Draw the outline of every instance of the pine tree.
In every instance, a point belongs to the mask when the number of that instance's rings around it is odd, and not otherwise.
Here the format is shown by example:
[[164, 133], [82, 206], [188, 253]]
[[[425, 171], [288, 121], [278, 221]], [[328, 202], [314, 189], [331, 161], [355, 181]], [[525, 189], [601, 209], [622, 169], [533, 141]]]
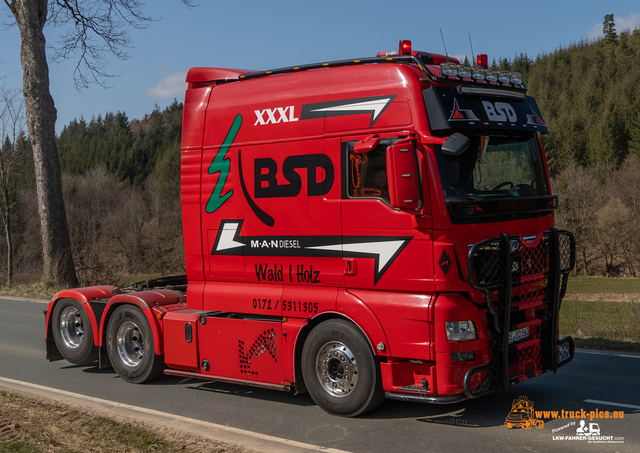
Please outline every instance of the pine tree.
[[628, 150], [630, 155], [634, 155], [640, 157], [640, 109], [638, 109], [632, 119], [629, 126], [629, 135]]
[[603, 29], [604, 39], [605, 43], [609, 43], [616, 44], [618, 40], [618, 37], [615, 29], [614, 14], [608, 14], [604, 16]]

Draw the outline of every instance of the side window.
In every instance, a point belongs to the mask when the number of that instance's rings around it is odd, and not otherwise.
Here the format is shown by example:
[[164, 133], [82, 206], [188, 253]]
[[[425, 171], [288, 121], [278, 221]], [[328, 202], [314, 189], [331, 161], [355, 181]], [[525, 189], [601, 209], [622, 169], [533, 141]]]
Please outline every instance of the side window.
[[386, 160], [386, 148], [390, 143], [381, 143], [371, 151], [360, 153], [353, 152], [353, 142], [348, 144], [347, 148], [348, 158], [348, 197], [353, 198], [359, 197], [380, 198], [389, 203], [389, 195]]

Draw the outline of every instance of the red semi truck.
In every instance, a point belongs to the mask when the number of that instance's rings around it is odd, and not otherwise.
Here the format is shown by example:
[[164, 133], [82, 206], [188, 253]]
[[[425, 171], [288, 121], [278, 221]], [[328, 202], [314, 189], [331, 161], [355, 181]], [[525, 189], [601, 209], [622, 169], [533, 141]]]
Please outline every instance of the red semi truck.
[[379, 53], [376, 57], [314, 64], [260, 72], [213, 68], [194, 68], [188, 71], [182, 134], [181, 183], [186, 276], [159, 279], [127, 288], [103, 286], [60, 291], [50, 302], [46, 318], [47, 358], [81, 364], [98, 361], [100, 367], [112, 366], [126, 382], [141, 383], [165, 374], [309, 393], [318, 405], [330, 413], [353, 417], [379, 405], [385, 398], [438, 403], [454, 402], [486, 394], [557, 368], [573, 360], [573, 339], [558, 337], [558, 313], [576, 253], [572, 234], [553, 228], [558, 196], [552, 195], [545, 156], [538, 134], [548, 132], [535, 100], [527, 95], [520, 73], [487, 68], [487, 55], [479, 55], [473, 67], [443, 55], [411, 50], [410, 41], [401, 41], [399, 50]]

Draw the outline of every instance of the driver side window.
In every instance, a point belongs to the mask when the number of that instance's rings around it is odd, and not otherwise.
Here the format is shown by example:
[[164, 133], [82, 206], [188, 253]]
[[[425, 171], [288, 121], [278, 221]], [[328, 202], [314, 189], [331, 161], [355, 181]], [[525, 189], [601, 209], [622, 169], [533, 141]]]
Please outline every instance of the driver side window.
[[[373, 198], [380, 198], [389, 203], [389, 195], [386, 160], [386, 151], [387, 145], [382, 143], [371, 151], [360, 153], [348, 152], [348, 166], [349, 170], [348, 179], [348, 196], [352, 198], [362, 197]], [[352, 149], [353, 144], [347, 147]]]

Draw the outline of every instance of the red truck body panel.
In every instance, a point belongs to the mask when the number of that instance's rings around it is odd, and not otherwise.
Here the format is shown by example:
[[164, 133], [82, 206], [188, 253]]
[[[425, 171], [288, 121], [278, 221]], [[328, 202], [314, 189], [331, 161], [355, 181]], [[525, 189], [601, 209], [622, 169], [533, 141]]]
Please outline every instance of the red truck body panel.
[[[415, 52], [404, 56], [293, 68], [250, 74], [241, 70], [195, 67], [188, 72], [184, 109], [181, 164], [182, 208], [187, 281], [186, 304], [177, 291], [150, 291], [111, 295], [108, 286], [63, 292], [55, 296], [77, 298], [90, 311], [89, 299], [109, 298], [104, 313], [120, 303], [134, 304], [144, 311], [154, 335], [157, 354], [164, 354], [170, 373], [286, 389], [293, 385], [304, 387], [299, 371], [303, 345], [318, 326], [331, 319], [350, 321], [367, 340], [388, 397], [435, 401], [439, 398], [473, 397], [494, 389], [492, 381], [503, 387], [564, 364], [573, 356], [573, 342], [557, 339], [557, 310], [570, 264], [572, 238], [555, 233], [553, 211], [557, 204], [550, 192], [546, 159], [535, 131], [547, 131], [534, 101], [520, 84], [478, 82], [457, 77], [445, 77], [437, 64], [450, 64], [445, 56]], [[493, 182], [460, 200], [449, 192], [452, 177], [447, 166], [463, 153], [447, 148], [457, 130], [477, 140], [477, 166], [483, 165], [490, 136], [495, 150], [526, 145], [530, 150], [533, 181], [491, 188]], [[103, 316], [95, 339], [100, 347], [109, 316]], [[458, 339], [454, 330], [470, 325], [473, 332]], [[534, 359], [541, 343], [550, 359]], [[535, 256], [538, 262], [534, 267], [525, 256]], [[566, 350], [570, 357], [556, 360]]]

